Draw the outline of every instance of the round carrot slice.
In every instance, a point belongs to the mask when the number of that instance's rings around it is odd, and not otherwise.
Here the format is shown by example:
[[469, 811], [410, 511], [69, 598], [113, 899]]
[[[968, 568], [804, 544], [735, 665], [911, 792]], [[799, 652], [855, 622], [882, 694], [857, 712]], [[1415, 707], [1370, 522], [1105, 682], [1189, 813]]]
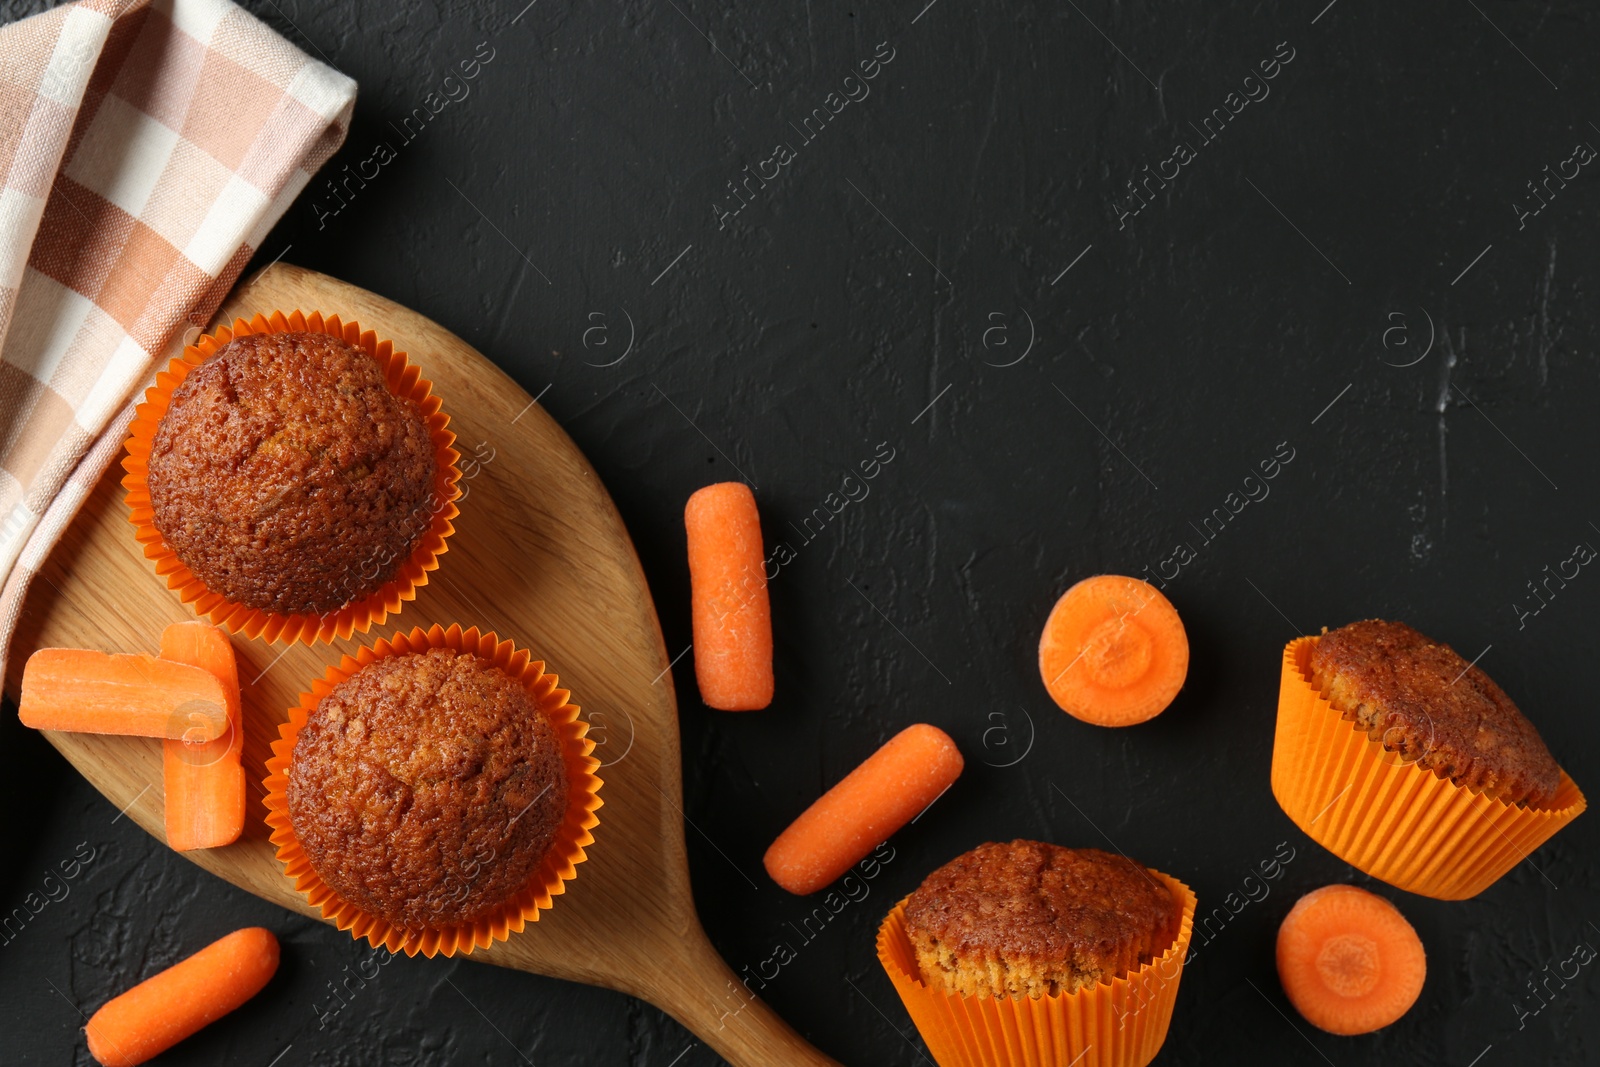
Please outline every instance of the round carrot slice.
[[1369, 1033], [1395, 1022], [1413, 1005], [1422, 990], [1426, 974], [1425, 952], [1419, 936], [1397, 908], [1387, 899], [1352, 885], [1335, 884], [1310, 892], [1298, 901], [1281, 924], [1276, 947], [1277, 967], [1286, 995], [1306, 1020], [1325, 1031], [1343, 1036]]
[[1102, 726], [1126, 726], [1144, 722], [1165, 710], [1182, 687], [1188, 668], [1189, 648], [1182, 622], [1170, 602], [1156, 588], [1136, 578], [1101, 574], [1078, 582], [1057, 601], [1045, 624], [1038, 651], [1041, 675], [1052, 699], [1066, 712], [1084, 721]]

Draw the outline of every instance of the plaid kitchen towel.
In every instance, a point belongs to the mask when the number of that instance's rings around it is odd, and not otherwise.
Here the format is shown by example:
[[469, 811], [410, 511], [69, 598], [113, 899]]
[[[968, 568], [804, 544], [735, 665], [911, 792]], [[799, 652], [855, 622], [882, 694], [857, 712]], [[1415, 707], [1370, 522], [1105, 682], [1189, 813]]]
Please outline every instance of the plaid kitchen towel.
[[95, 483], [120, 451], [134, 400], [153, 376], [155, 360], [178, 331], [206, 324], [271, 226], [344, 139], [357, 90], [354, 81], [307, 56], [229, 0], [81, 0], [0, 28], [0, 579], [0, 674], [29, 582]]

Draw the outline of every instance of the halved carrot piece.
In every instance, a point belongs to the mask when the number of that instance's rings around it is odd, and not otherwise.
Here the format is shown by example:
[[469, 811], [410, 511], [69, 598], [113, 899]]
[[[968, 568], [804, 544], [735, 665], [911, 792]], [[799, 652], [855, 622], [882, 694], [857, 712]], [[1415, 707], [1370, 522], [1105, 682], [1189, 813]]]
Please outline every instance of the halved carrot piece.
[[208, 670], [223, 686], [228, 725], [222, 736], [207, 742], [163, 741], [163, 768], [165, 803], [165, 828], [169, 847], [179, 851], [224, 846], [236, 840], [244, 828], [246, 785], [242, 764], [243, 730], [236, 659], [228, 635], [219, 628], [197, 620], [171, 624], [162, 633], [160, 658]]
[[227, 728], [226, 693], [216, 677], [204, 669], [147, 655], [109, 654], [93, 650], [52, 648], [37, 650], [25, 664], [18, 715], [24, 725], [43, 730], [164, 737], [176, 740], [211, 741], [222, 735]]
[[1335, 884], [1310, 892], [1298, 901], [1281, 924], [1276, 947], [1277, 967], [1285, 992], [1298, 1011], [1312, 1024], [1333, 1034], [1354, 1035], [1375, 1031], [1398, 1020], [1414, 1004], [1423, 987], [1426, 974], [1425, 950], [1413, 927], [1389, 900], [1355, 886]]
[[1165, 710], [1185, 681], [1190, 649], [1178, 612], [1158, 590], [1139, 579], [1116, 575], [1099, 575], [1080, 581], [1059, 598], [1045, 624], [1039, 647], [1040, 672], [1050, 696], [1063, 710], [1084, 721], [1103, 726], [1126, 726], [1144, 722]]

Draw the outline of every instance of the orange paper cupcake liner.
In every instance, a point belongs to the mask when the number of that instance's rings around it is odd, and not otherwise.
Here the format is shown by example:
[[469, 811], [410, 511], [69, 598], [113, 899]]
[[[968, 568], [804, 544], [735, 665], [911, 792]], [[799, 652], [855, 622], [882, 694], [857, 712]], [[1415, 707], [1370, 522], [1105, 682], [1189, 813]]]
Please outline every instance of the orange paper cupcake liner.
[[1308, 836], [1352, 866], [1399, 889], [1438, 899], [1457, 900], [1473, 897], [1495, 882], [1587, 807], [1585, 797], [1564, 770], [1552, 806], [1541, 809], [1510, 804], [1457, 785], [1389, 751], [1334, 709], [1311, 681], [1310, 658], [1317, 636], [1290, 641], [1284, 652], [1271, 778], [1273, 792], [1283, 810]]
[[[595, 772], [601, 764], [591, 754], [596, 744], [586, 737], [588, 728], [555, 675], [544, 672], [544, 662], [530, 660], [530, 654], [491, 632], [434, 625], [425, 632], [419, 627], [346, 656], [311, 687], [291, 710], [266, 764], [266, 819], [279, 860], [298, 891], [339, 929], [393, 953], [451, 956], [487, 947], [534, 922], [577, 875], [576, 866], [586, 859], [585, 847], [593, 843], [602, 782]], [[287, 797], [288, 774], [297, 735], [324, 695], [359, 670], [383, 657], [421, 652], [440, 647], [475, 655], [520, 680], [562, 741], [570, 794], [565, 816], [537, 872], [520, 893], [478, 921], [418, 930], [404, 929], [366, 912], [339, 896], [317, 875], [296, 836], [289, 816]]]
[[[403, 602], [415, 599], [415, 588], [427, 584], [427, 573], [437, 568], [460, 510], [454, 502], [460, 495], [455, 438], [438, 397], [406, 355], [355, 322], [297, 310], [287, 315], [280, 311], [235, 321], [199, 338], [161, 372], [137, 408], [126, 446], [124, 487], [136, 538], [167, 583], [197, 614], [234, 633], [288, 643], [326, 641], [364, 632], [400, 610]], [[210, 589], [180, 561], [156, 527], [148, 487], [148, 462], [156, 429], [169, 408], [173, 391], [198, 366], [237, 336], [286, 332], [316, 332], [338, 338], [369, 353], [384, 369], [388, 388], [397, 396], [413, 399], [427, 422], [436, 451], [432, 523], [417, 546], [388, 582], [371, 594], [324, 615], [273, 613], [230, 602]]]
[[1190, 941], [1197, 900], [1189, 886], [1158, 871], [1152, 871], [1183, 904], [1179, 935], [1165, 953], [1127, 975], [1070, 993], [1039, 997], [974, 997], [930, 988], [922, 983], [904, 918], [907, 897], [891, 910], [878, 931], [877, 956], [939, 1067], [1143, 1067], [1156, 1056], [1167, 1034]]

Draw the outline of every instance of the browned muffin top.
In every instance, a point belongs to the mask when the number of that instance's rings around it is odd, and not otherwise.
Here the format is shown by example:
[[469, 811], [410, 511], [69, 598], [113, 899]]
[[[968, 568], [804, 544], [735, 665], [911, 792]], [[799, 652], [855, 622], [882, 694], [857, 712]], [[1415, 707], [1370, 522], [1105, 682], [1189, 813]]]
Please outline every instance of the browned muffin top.
[[379, 659], [335, 687], [318, 705], [299, 734], [292, 754], [287, 795], [292, 826], [317, 875], [344, 899], [401, 927], [412, 930], [472, 921], [520, 892], [536, 872], [564, 817], [569, 789], [558, 736], [520, 683], [483, 660], [443, 648]]
[[147, 477], [156, 526], [179, 559], [212, 591], [232, 602], [281, 614], [330, 612], [380, 589], [411, 554], [431, 523], [435, 453], [426, 421], [412, 400], [395, 396], [386, 385], [381, 365], [364, 351], [321, 333], [283, 333], [237, 337], [192, 371], [176, 389], [154, 436]]
[[1182, 908], [1167, 887], [1145, 868], [1127, 858], [1091, 848], [1077, 849], [1018, 839], [1007, 844], [985, 843], [935, 870], [909, 898], [904, 919], [925, 981], [939, 988], [976, 995], [1051, 995], [1110, 980], [1150, 961], [1173, 944], [1179, 930]]
[[1447, 644], [1436, 643], [1404, 623], [1367, 619], [1322, 634], [1310, 654], [1312, 681], [1343, 715], [1387, 748], [1453, 782], [1508, 802], [1542, 806], [1554, 799], [1559, 783], [1559, 768], [1536, 729], [1498, 685], [1480, 668], [1470, 665]]

